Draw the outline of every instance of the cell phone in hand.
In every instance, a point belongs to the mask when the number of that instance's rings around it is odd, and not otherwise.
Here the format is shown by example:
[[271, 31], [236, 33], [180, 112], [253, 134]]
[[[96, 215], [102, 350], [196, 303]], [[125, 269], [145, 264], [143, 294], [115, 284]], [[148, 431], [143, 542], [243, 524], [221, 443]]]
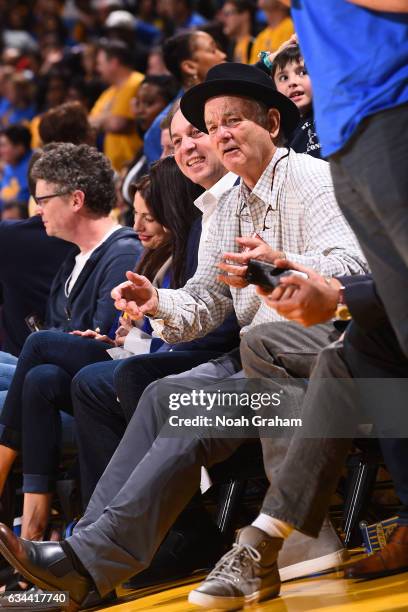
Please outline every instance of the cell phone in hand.
[[25, 318], [25, 322], [31, 332], [35, 332], [44, 329], [44, 324], [36, 314], [31, 314], [33, 315], [30, 315]]
[[259, 286], [266, 290], [273, 289], [278, 286], [282, 277], [295, 274], [307, 278], [305, 273], [285, 268], [280, 268], [270, 263], [263, 261], [251, 259], [248, 263], [248, 266], [245, 278], [250, 284], [254, 284]]

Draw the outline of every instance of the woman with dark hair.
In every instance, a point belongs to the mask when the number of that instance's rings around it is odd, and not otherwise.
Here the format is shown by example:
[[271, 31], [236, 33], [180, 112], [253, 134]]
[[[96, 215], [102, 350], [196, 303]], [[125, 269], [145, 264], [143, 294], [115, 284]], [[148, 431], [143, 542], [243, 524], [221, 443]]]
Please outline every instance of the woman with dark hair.
[[41, 146], [55, 142], [69, 142], [75, 144], [80, 144], [85, 143], [92, 146], [95, 142], [95, 135], [88, 120], [88, 114], [86, 109], [80, 102], [66, 102], [46, 111], [40, 118], [38, 129], [41, 142]]
[[[137, 272], [149, 277], [157, 275], [159, 268], [159, 258], [162, 253], [167, 253], [167, 257], [171, 257], [171, 270], [168, 287], [175, 288], [181, 287], [186, 282], [185, 271], [188, 233], [194, 220], [199, 214], [198, 209], [191, 204], [202, 193], [203, 189], [184, 177], [177, 165], [173, 157], [167, 157], [157, 162], [153, 165], [149, 175], [141, 179], [135, 186], [134, 205], [135, 215], [134, 228], [146, 250], [146, 255], [142, 255]], [[152, 249], [152, 240], [148, 225], [153, 218], [156, 223], [161, 224], [169, 239], [162, 242], [162, 246]], [[141, 231], [141, 224], [147, 228]]]
[[[0, 493], [2, 492], [9, 472], [17, 455], [22, 454], [24, 505], [22, 527], [22, 536], [28, 539], [42, 539], [47, 526], [53, 493], [57, 477], [61, 447], [61, 421], [60, 410], [72, 414], [70, 387], [72, 379], [80, 369], [89, 364], [110, 359], [106, 351], [114, 345], [121, 347], [125, 330], [119, 328], [115, 341], [92, 330], [70, 334], [51, 331], [37, 332], [28, 337], [21, 353], [0, 420], [4, 443], [0, 445]], [[136, 269], [160, 286], [179, 287], [185, 282], [185, 270], [189, 229], [199, 211], [193, 206], [193, 200], [203, 191], [182, 175], [173, 158], [165, 158], [155, 165], [149, 177], [145, 177], [135, 188], [135, 229], [146, 249]], [[158, 348], [156, 342], [152, 349]]]
[[[180, 85], [179, 96], [193, 86], [203, 82], [210, 68], [226, 60], [226, 55], [220, 48], [212, 36], [206, 32], [199, 30], [189, 30], [166, 39], [163, 45], [163, 57], [167, 70], [176, 78]], [[160, 123], [171, 108], [169, 104], [156, 118], [145, 135], [144, 142], [144, 152], [149, 164], [159, 159], [161, 155], [160, 130]]]
[[[159, 76], [147, 76], [140, 85], [135, 97], [132, 101], [134, 113], [136, 117], [136, 128], [139, 135], [142, 138], [157, 116], [171, 101], [176, 96], [178, 89], [178, 85], [174, 77], [170, 75], [161, 75]], [[133, 198], [130, 192], [130, 185], [135, 182], [148, 171], [148, 164], [143, 148], [129, 164], [121, 186], [121, 194], [126, 204], [131, 207]], [[129, 216], [127, 212], [124, 212], [126, 225]]]
[[132, 100], [134, 113], [136, 117], [136, 125], [140, 136], [143, 137], [146, 131], [150, 126], [155, 118], [176, 96], [179, 88], [177, 81], [172, 75], [147, 75], [139, 87], [136, 97]]

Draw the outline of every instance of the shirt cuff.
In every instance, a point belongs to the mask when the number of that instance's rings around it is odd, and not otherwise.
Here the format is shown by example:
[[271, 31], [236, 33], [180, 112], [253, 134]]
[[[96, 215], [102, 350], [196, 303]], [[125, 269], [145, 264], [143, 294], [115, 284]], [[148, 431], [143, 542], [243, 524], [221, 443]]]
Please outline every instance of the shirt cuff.
[[150, 323], [155, 335], [159, 337], [161, 339], [165, 341], [165, 339], [163, 335], [163, 332], [165, 328], [166, 327], [165, 322], [163, 319], [159, 319], [155, 318], [157, 319], [150, 319]]
[[172, 294], [174, 290], [159, 289], [157, 292], [159, 300], [158, 303], [158, 307], [154, 316], [149, 318], [152, 325], [155, 320], [160, 319], [164, 319], [168, 318], [173, 314], [174, 310], [174, 302], [171, 294]]

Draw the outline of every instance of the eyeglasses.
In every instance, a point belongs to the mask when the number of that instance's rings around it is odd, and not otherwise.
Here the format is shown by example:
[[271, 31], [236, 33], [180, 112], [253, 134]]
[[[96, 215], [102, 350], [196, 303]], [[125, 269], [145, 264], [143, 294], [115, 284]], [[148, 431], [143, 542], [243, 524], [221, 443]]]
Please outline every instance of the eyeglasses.
[[[242, 228], [242, 222], [246, 222], [251, 221], [251, 214], [245, 199], [241, 199], [242, 192], [240, 192], [240, 197], [238, 198], [236, 212], [235, 210], [235, 215], [238, 219], [239, 229], [238, 227], [239, 237], [243, 237]], [[268, 221], [268, 216], [271, 212], [280, 208], [280, 201], [283, 190], [279, 190], [276, 195], [276, 200], [273, 204], [269, 204], [266, 208], [262, 224], [258, 227], [255, 228], [255, 233], [264, 232], [272, 227]], [[290, 149], [286, 146], [287, 153], [278, 159], [273, 168], [272, 173], [270, 190], [272, 194], [276, 168], [281, 161], [288, 157], [290, 153]], [[286, 185], [286, 177], [284, 182]]]
[[53, 198], [61, 196], [67, 195], [71, 192], [60, 192], [52, 194], [41, 196], [35, 196], [34, 194], [33, 198], [35, 202], [38, 206], [43, 206], [42, 202], [44, 202]]

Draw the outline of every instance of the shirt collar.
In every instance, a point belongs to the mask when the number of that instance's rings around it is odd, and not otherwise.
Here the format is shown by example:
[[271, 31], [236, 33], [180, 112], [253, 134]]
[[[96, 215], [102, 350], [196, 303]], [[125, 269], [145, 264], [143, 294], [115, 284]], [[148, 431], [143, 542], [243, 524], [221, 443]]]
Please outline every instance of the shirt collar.
[[207, 216], [213, 212], [221, 196], [229, 189], [233, 187], [237, 180], [237, 175], [231, 172], [229, 172], [225, 175], [209, 189], [199, 196], [194, 202], [197, 207], [203, 214], [203, 216]]

